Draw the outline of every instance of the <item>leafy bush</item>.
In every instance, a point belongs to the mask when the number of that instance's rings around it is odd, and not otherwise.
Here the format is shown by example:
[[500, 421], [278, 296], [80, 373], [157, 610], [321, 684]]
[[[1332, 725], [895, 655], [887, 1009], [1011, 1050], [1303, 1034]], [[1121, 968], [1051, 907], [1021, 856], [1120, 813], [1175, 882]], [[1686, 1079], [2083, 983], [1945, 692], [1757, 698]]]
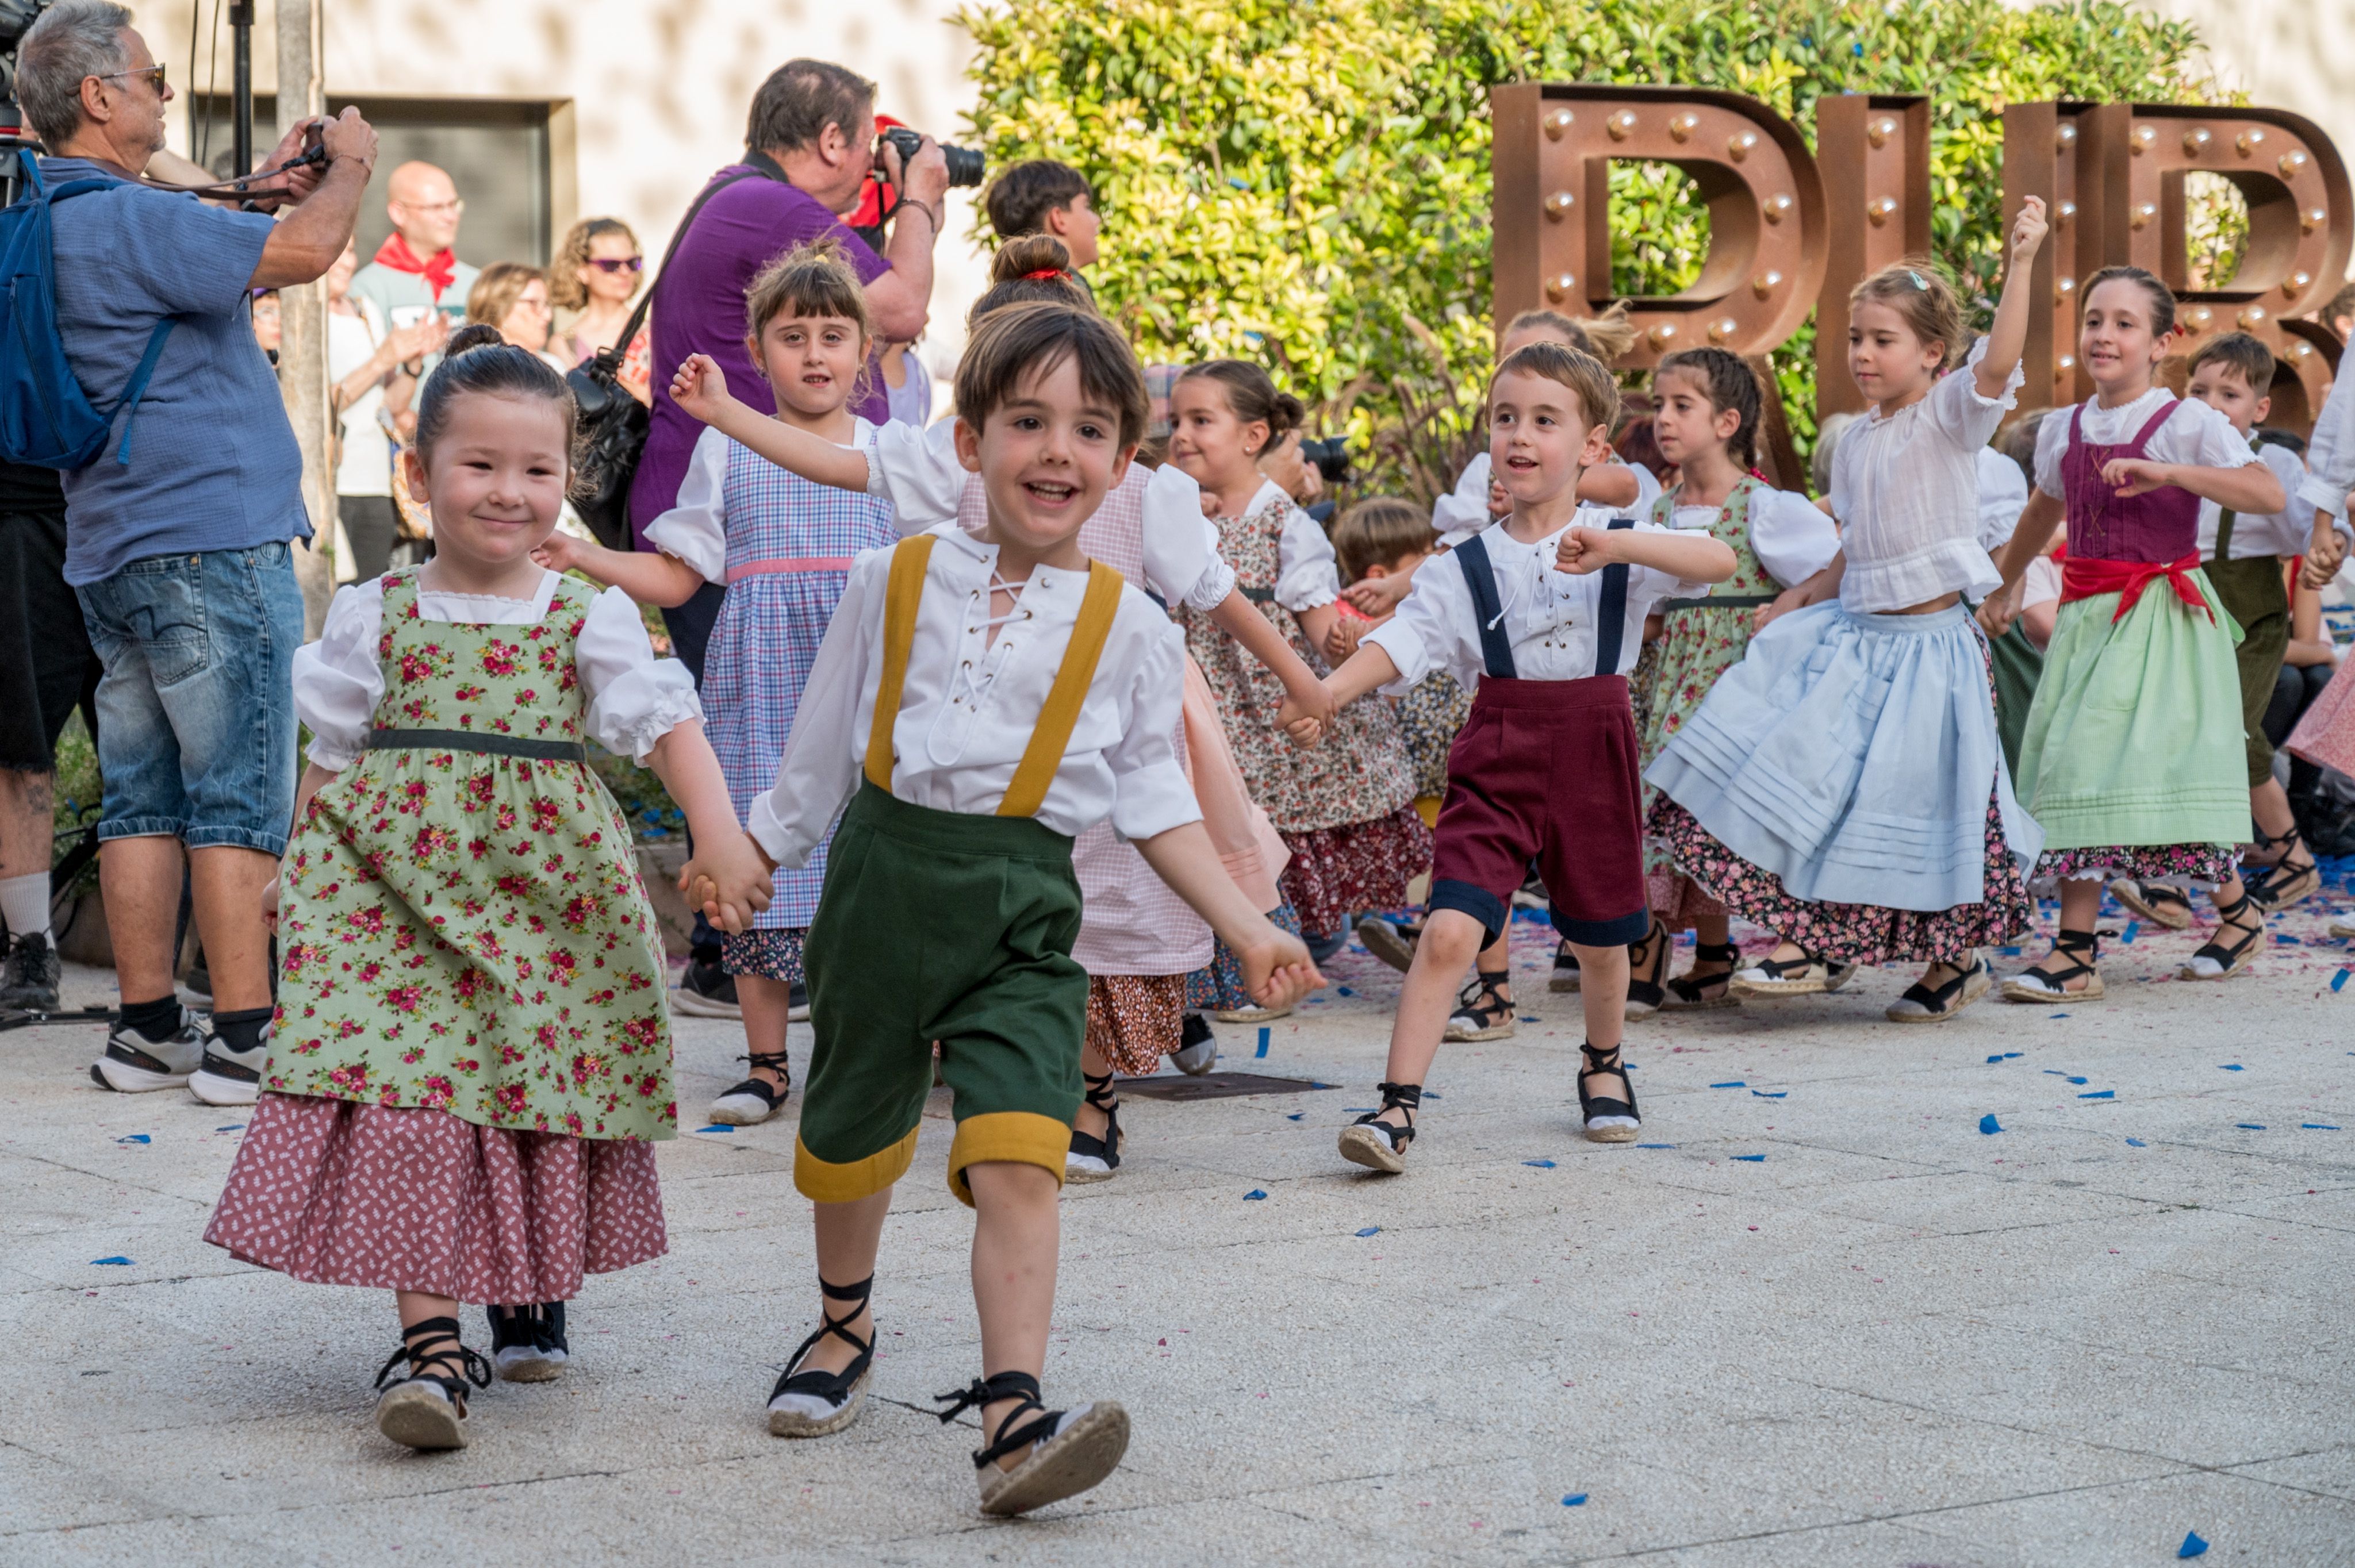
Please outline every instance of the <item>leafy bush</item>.
[[[1935, 247], [1966, 286], [1984, 293], [2000, 257], [2001, 109], [2010, 100], [2190, 101], [2205, 95], [2191, 28], [2104, 0], [2014, 9], [1998, 0], [1892, 0], [1889, 5], [1767, 0], [996, 0], [960, 14], [977, 46], [973, 128], [994, 164], [1048, 155], [1087, 174], [1107, 219], [1106, 250], [1091, 281], [1149, 361], [1254, 356], [1362, 440], [1380, 429], [1378, 482], [1427, 494], [1437, 452], [1463, 446], [1491, 352], [1487, 89], [1521, 79], [1674, 83], [1741, 91], [1761, 99], [1811, 134], [1815, 99], [1829, 91], [1927, 92], [1934, 101], [1932, 169]], [[1674, 291], [1705, 250], [1705, 216], [1677, 194], [1673, 169], [1614, 170], [1614, 284], [1648, 292]], [[1779, 376], [1803, 449], [1814, 428], [1811, 332], [1776, 354]]]

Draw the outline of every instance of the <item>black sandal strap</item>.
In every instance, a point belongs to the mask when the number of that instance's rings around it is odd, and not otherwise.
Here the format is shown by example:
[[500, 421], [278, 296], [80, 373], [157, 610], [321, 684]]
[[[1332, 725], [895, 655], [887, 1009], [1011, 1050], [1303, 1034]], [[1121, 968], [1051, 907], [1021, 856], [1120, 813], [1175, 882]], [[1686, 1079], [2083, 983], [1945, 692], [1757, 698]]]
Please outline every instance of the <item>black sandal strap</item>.
[[[2227, 970], [2235, 968], [2251, 948], [2264, 936], [2264, 912], [2245, 891], [2229, 905], [2220, 903], [2215, 906], [2220, 921], [2218, 928], [2220, 935], [2228, 927], [2240, 932], [2239, 939], [2230, 944], [2211, 939], [2194, 951], [2194, 958], [2207, 957]], [[2237, 926], [2237, 916], [2254, 907], [2257, 908], [2258, 923], [2254, 927], [2243, 928]]]
[[1917, 981], [1902, 993], [1901, 1000], [1914, 1002], [1932, 1013], [1945, 1013], [1949, 1000], [1958, 995], [1965, 985], [1985, 964], [1985, 959], [1975, 958], [1969, 964], [1963, 966], [1947, 980], [1934, 989]]
[[[2040, 963], [2023, 974], [2038, 977], [2057, 991], [2064, 988], [2067, 981], [2081, 976], [2094, 976], [2099, 957], [2099, 935], [2094, 931], [2081, 931], [2064, 928], [2057, 932], [2051, 950]], [[2069, 960], [2060, 969], [2048, 969], [2041, 967], [2056, 958], [2065, 958]]]
[[[976, 1380], [964, 1390], [932, 1396], [947, 1407], [937, 1414], [943, 1425], [966, 1410], [1010, 1398], [1018, 1402], [1001, 1424], [996, 1440], [973, 1453], [975, 1468], [980, 1468], [1025, 1446], [1050, 1436], [1063, 1413], [1045, 1410], [1040, 1395], [1040, 1386], [1035, 1375], [1018, 1371], [1007, 1371]], [[1039, 1411], [1038, 1418], [1026, 1422], [1020, 1419], [1028, 1411]]]
[[1108, 1072], [1101, 1075], [1089, 1074], [1082, 1069], [1082, 1076], [1086, 1088], [1083, 1097], [1086, 1103], [1109, 1113], [1116, 1108], [1118, 1102], [1117, 1096], [1114, 1092], [1114, 1074]]
[[[1359, 1115], [1352, 1125], [1374, 1127], [1387, 1138], [1394, 1150], [1401, 1150], [1416, 1137], [1414, 1116], [1419, 1107], [1423, 1086], [1384, 1082], [1377, 1086], [1382, 1100], [1379, 1110]], [[1380, 1114], [1393, 1108], [1402, 1109], [1408, 1118], [1404, 1126], [1380, 1122]]]
[[[1589, 1043], [1582, 1043], [1580, 1049], [1588, 1065], [1576, 1074], [1576, 1085], [1581, 1101], [1582, 1119], [1591, 1122], [1598, 1116], [1619, 1116], [1639, 1119], [1632, 1077], [1628, 1075], [1619, 1045], [1599, 1050]], [[1625, 1088], [1626, 1099], [1591, 1095], [1585, 1085], [1590, 1076], [1618, 1075]]]
[[[821, 1295], [826, 1300], [853, 1303], [853, 1309], [840, 1319], [822, 1309], [821, 1326], [804, 1340], [788, 1361], [771, 1393], [772, 1401], [787, 1393], [810, 1394], [838, 1404], [866, 1370], [873, 1356], [873, 1338], [862, 1340], [847, 1329], [872, 1297], [873, 1275], [857, 1283], [838, 1286], [820, 1277]], [[852, 1346], [858, 1353], [852, 1363], [837, 1372], [796, 1371], [801, 1361], [822, 1339], [832, 1336]]]
[[[444, 1316], [422, 1320], [404, 1328], [402, 1342], [379, 1370], [373, 1386], [379, 1390], [394, 1380], [391, 1374], [405, 1360], [410, 1369], [407, 1381], [430, 1381], [441, 1384], [463, 1411], [466, 1385], [487, 1389], [494, 1376], [491, 1363], [478, 1352], [462, 1343], [460, 1324], [455, 1318]], [[453, 1359], [459, 1363], [459, 1375], [421, 1372], [424, 1367], [446, 1362]], [[455, 1347], [455, 1356], [445, 1347]]]
[[751, 1095], [759, 1098], [772, 1110], [788, 1096], [792, 1086], [788, 1051], [750, 1053], [735, 1059], [746, 1061], [755, 1070], [765, 1068], [777, 1074], [783, 1082], [775, 1086], [749, 1073], [746, 1078], [725, 1092], [721, 1098], [741, 1095]]
[[1799, 957], [1789, 960], [1778, 960], [1769, 958], [1760, 960], [1755, 967], [1764, 972], [1768, 980], [1779, 980], [1793, 973], [1818, 964], [1824, 965], [1828, 972], [1831, 966], [1829, 960], [1824, 955], [1803, 949]]
[[1741, 949], [1737, 944], [1729, 942], [1721, 944], [1696, 944], [1694, 955], [1697, 961], [1703, 962], [1738, 964], [1742, 957]]

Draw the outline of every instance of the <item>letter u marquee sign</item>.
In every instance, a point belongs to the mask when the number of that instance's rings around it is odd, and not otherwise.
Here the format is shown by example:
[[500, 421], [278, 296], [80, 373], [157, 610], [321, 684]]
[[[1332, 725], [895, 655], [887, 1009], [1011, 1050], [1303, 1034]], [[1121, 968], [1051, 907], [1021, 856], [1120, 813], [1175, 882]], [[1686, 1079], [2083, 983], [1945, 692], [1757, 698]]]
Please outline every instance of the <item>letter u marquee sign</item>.
[[[1710, 248], [1696, 283], [1677, 295], [1631, 301], [1640, 340], [1620, 368], [1644, 369], [1677, 349], [1707, 343], [1754, 355], [1781, 345], [1817, 311], [1819, 413], [1863, 406], [1845, 367], [1846, 297], [1856, 281], [1885, 264], [1930, 249], [1929, 101], [1916, 96], [1827, 95], [1817, 101], [1817, 149], [1811, 156], [1795, 126], [1755, 99], [1689, 88], [1521, 83], [1494, 88], [1494, 305], [1497, 323], [1539, 305], [1583, 313], [1611, 302], [1608, 167], [1613, 159], [1671, 163], [1692, 177], [1710, 214]], [[2293, 318], [2318, 308], [2341, 283], [2355, 240], [2355, 204], [2345, 166], [2327, 135], [2301, 115], [2264, 108], [2061, 102], [2014, 104], [2005, 111], [2004, 212], [2032, 193], [2046, 198], [2054, 228], [2035, 264], [2041, 308], [2030, 325], [2023, 406], [2076, 401], [2094, 390], [2074, 360], [2079, 281], [2109, 264], [2145, 266], [2179, 292], [2185, 352], [2221, 332], [2249, 331], [2277, 355], [2273, 423], [2303, 429], [2329, 383], [2339, 347], [2327, 328]], [[2238, 188], [2248, 208], [2248, 241], [2235, 275], [2220, 288], [2190, 289], [2185, 181], [2195, 171], [2219, 175]]]

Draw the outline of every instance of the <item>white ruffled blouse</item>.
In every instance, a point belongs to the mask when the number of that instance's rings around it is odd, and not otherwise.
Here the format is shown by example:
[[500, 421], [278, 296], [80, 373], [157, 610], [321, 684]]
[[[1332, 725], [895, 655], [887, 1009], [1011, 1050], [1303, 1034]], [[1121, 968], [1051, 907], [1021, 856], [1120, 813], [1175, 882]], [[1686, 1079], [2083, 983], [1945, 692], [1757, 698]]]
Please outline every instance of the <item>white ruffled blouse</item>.
[[1938, 380], [1917, 402], [1884, 417], [1877, 407], [1842, 434], [1834, 450], [1830, 501], [1841, 526], [1846, 560], [1840, 600], [1853, 613], [1902, 610], [1959, 590], [1976, 600], [2000, 585], [2000, 577], [1981, 540], [1979, 456], [2016, 398], [2025, 373], [2015, 365], [1999, 397], [1983, 397], [1974, 375], [1987, 346], [1983, 338], [1965, 367]]
[[[692, 677], [677, 659], [655, 657], [637, 606], [621, 588], [606, 588], [592, 601], [576, 644], [575, 662], [586, 702], [586, 732], [606, 749], [643, 764], [656, 744], [677, 725], [703, 716]], [[332, 601], [320, 639], [295, 652], [292, 688], [299, 719], [313, 732], [308, 759], [324, 769], [341, 770], [358, 758], [386, 685], [377, 650], [382, 624], [383, 579], [372, 578], [343, 588]], [[423, 620], [463, 624], [531, 625], [544, 618], [561, 578], [550, 570], [533, 599], [421, 590], [418, 608]]]
[[[1746, 517], [1750, 546], [1776, 585], [1788, 588], [1824, 569], [1838, 553], [1841, 542], [1831, 519], [1803, 494], [1767, 488], [1753, 491]], [[1673, 507], [1668, 525], [1678, 532], [1706, 531], [1718, 520], [1724, 509], [1710, 504]]]

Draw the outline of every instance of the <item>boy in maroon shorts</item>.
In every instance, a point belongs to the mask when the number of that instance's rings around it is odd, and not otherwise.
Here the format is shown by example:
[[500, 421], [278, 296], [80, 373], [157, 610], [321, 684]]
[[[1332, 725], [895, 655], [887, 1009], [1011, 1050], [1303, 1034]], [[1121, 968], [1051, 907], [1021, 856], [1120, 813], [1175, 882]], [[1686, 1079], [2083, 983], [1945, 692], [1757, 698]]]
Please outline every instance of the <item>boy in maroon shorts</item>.
[[[1618, 1055], [1629, 971], [1627, 948], [1649, 928], [1643, 877], [1636, 743], [1624, 673], [1636, 662], [1646, 612], [1659, 599], [1700, 594], [1737, 569], [1733, 552], [1710, 536], [1617, 519], [1605, 529], [1572, 525], [1580, 473], [1604, 460], [1618, 393], [1608, 371], [1594, 357], [1557, 344], [1534, 344], [1508, 357], [1492, 379], [1489, 402], [1493, 468], [1514, 503], [1510, 516], [1418, 572], [1409, 598], [1326, 683], [1340, 705], [1378, 689], [1401, 694], [1435, 670], [1476, 689], [1473, 713], [1451, 750], [1427, 917], [1394, 1021], [1380, 1109], [1341, 1131], [1340, 1153], [1355, 1164], [1401, 1172], [1425, 1075], [1436, 1053], [1457, 985], [1480, 950], [1506, 927], [1511, 896], [1534, 860], [1549, 893], [1554, 925], [1580, 959], [1587, 1040], [1578, 1086], [1586, 1135], [1599, 1141], [1631, 1141], [1639, 1119]], [[1283, 717], [1296, 744], [1315, 744], [1317, 724], [1286, 704]]]

